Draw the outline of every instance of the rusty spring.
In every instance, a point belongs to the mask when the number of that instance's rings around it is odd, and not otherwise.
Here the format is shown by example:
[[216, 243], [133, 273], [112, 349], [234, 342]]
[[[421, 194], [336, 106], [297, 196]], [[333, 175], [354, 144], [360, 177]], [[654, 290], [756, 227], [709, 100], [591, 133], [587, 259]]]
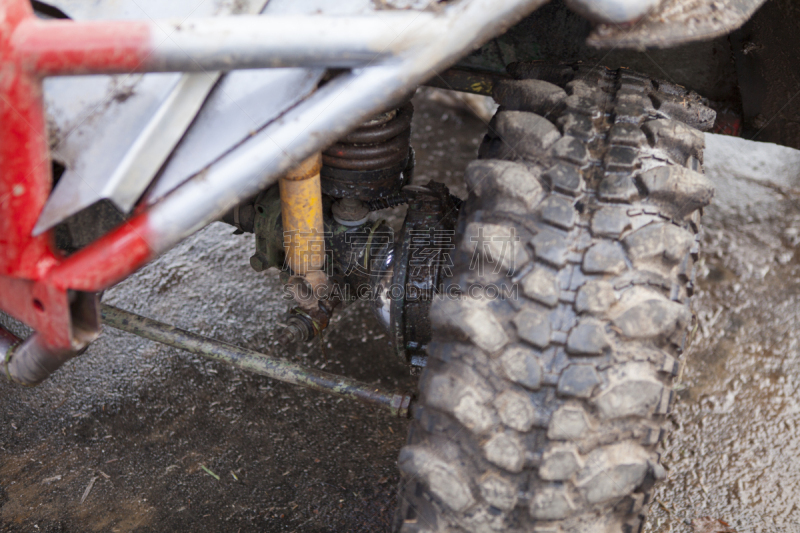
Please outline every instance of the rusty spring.
[[[388, 197], [387, 198], [377, 199], [366, 202], [367, 207], [371, 211], [376, 211], [393, 208], [408, 203], [412, 198], [406, 194], [402, 192]], [[456, 209], [460, 210], [464, 202], [463, 200], [456, 196], [451, 194], [450, 197]]]
[[383, 113], [366, 122], [357, 129], [341, 139], [335, 144], [323, 152], [322, 157], [325, 166], [341, 169], [359, 171], [367, 171], [391, 168], [403, 164], [409, 153], [410, 130], [413, 113], [413, 105], [409, 101], [400, 108]]

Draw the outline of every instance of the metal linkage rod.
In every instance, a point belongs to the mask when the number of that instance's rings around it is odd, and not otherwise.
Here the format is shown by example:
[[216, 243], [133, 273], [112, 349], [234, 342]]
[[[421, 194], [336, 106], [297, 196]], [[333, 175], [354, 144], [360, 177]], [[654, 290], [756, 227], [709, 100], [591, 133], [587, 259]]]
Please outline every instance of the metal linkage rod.
[[412, 399], [410, 395], [387, 391], [373, 385], [301, 366], [288, 361], [247, 349], [234, 346], [177, 328], [103, 303], [101, 309], [103, 322], [112, 327], [210, 359], [223, 362], [244, 370], [269, 377], [281, 381], [332, 394], [349, 399], [355, 399], [390, 410], [392, 415], [402, 418], [409, 417], [409, 407]]

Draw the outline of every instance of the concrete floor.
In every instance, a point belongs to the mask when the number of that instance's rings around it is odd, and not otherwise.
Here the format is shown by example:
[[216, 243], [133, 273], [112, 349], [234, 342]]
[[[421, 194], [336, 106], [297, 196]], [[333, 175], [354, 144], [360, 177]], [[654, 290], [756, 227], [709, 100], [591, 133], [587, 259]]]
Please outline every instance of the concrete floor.
[[[300, 532], [389, 531], [398, 477], [394, 459], [405, 438], [407, 422], [391, 419], [378, 410], [253, 376], [108, 328], [98, 342], [37, 389], [22, 389], [0, 380], [0, 531], [82, 532], [87, 531], [296, 531]], [[647, 528], [651, 532], [688, 532], [690, 519], [707, 515], [726, 520], [740, 532], [800, 531], [800, 436], [798, 427], [800, 368], [797, 333], [800, 322], [800, 259], [795, 253], [800, 237], [799, 151], [708, 135], [707, 172], [719, 187], [718, 203], [706, 211], [705, 255], [699, 270], [696, 310], [700, 326], [679, 386], [680, 394], [663, 457], [670, 479], [659, 489]], [[389, 387], [413, 388], [416, 380], [389, 352], [387, 339], [363, 303], [339, 311], [322, 341], [288, 349], [270, 343], [274, 324], [285, 309], [276, 273], [255, 274], [247, 262], [255, 247], [251, 236], [230, 236], [231, 228], [214, 223], [104, 295], [108, 303], [231, 343], [278, 354], [307, 365]], [[427, 97], [418, 97], [413, 140], [418, 159], [417, 181], [444, 180], [459, 195], [462, 170], [474, 156], [485, 126], [473, 116]]]

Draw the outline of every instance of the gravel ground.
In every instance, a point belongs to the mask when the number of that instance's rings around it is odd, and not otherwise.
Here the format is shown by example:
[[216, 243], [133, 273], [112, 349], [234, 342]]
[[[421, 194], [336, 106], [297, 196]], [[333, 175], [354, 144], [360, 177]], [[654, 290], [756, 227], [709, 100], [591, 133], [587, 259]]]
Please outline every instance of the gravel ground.
[[669, 481], [658, 489], [647, 532], [690, 532], [687, 522], [696, 517], [707, 516], [724, 519], [740, 533], [800, 532], [800, 429], [797, 422], [800, 411], [800, 346], [797, 341], [800, 330], [800, 208], [799, 202], [800, 151], [733, 138], [706, 135], [706, 171], [717, 187], [717, 197], [705, 215], [704, 255], [698, 270], [698, 291], [694, 306], [700, 325], [687, 361], [672, 422], [673, 428], [662, 459], [669, 470]]
[[[0, 532], [170, 531], [297, 532], [388, 531], [398, 479], [395, 457], [405, 438], [407, 422], [392, 419], [375, 409], [250, 375], [108, 328], [98, 342], [37, 389], [22, 389], [0, 381]], [[800, 475], [798, 414], [800, 297], [800, 259], [795, 253], [800, 237], [797, 173], [800, 151], [708, 135], [707, 171], [718, 187], [718, 203], [706, 212], [705, 257], [699, 270], [696, 310], [700, 326], [679, 386], [680, 394], [663, 456], [670, 480], [659, 489], [647, 530], [651, 532], [688, 532], [691, 518], [708, 515], [728, 521], [740, 532], [800, 531]], [[414, 389], [416, 378], [390, 354], [386, 337], [363, 303], [339, 311], [322, 341], [288, 349], [271, 343], [274, 325], [285, 309], [276, 273], [255, 274], [247, 262], [255, 247], [251, 236], [232, 236], [230, 227], [215, 223], [104, 295], [108, 303], [231, 343], [275, 353], [310, 366], [399, 389]], [[418, 157], [417, 181], [442, 180], [463, 197], [462, 170], [474, 156], [484, 129], [483, 122], [426, 91], [417, 97], [413, 141]]]

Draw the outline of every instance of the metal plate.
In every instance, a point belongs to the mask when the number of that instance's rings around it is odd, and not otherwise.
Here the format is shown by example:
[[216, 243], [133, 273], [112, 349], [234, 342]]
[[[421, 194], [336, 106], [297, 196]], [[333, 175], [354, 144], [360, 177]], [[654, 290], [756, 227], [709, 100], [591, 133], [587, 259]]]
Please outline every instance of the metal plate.
[[742, 26], [766, 0], [666, 0], [661, 9], [636, 22], [626, 25], [603, 24], [596, 27], [588, 39], [590, 45], [601, 48], [624, 48], [631, 49], [664, 48], [686, 43], [710, 39], [730, 33]]
[[46, 204], [34, 230], [38, 234], [70, 216], [102, 199], [111, 199], [123, 212], [132, 207], [131, 203], [119, 200], [143, 193], [142, 185], [121, 182], [117, 179], [112, 180], [119, 165], [141, 132], [145, 130], [153, 117], [181, 80], [182, 74], [152, 74], [123, 76], [83, 76], [46, 79], [44, 83], [45, 101], [48, 113], [48, 131], [52, 157], [66, 167], [65, 171]]
[[150, 191], [146, 194], [145, 203], [153, 204], [185, 180], [196, 174], [233, 149], [242, 141], [313, 91], [324, 73], [324, 69], [294, 69], [238, 71], [227, 74], [212, 91], [198, 116], [178, 146]]
[[[221, 157], [234, 150], [252, 134], [277, 117], [285, 110], [303, 99], [313, 91], [324, 73], [323, 69], [294, 69], [239, 71], [228, 73], [212, 92], [203, 108], [146, 196], [144, 202], [148, 205], [155, 203], [181, 183], [206, 168]], [[328, 15], [352, 15], [369, 13], [375, 10], [373, 0], [344, 0], [332, 3], [328, 0], [271, 0], [264, 13], [285, 15], [317, 13]]]
[[[66, 169], [45, 206], [34, 229], [34, 234], [39, 234], [101, 200], [108, 199], [124, 213], [129, 212], [183, 135], [218, 79], [219, 73], [94, 76], [49, 78], [43, 83], [48, 114], [49, 142], [53, 155]], [[236, 13], [253, 13], [261, 10], [267, 0], [249, 0], [241, 2], [216, 1], [198, 4], [193, 0], [171, 2], [120, 0], [101, 3], [75, 0], [57, 1], [51, 3], [73, 19], [184, 18]]]

